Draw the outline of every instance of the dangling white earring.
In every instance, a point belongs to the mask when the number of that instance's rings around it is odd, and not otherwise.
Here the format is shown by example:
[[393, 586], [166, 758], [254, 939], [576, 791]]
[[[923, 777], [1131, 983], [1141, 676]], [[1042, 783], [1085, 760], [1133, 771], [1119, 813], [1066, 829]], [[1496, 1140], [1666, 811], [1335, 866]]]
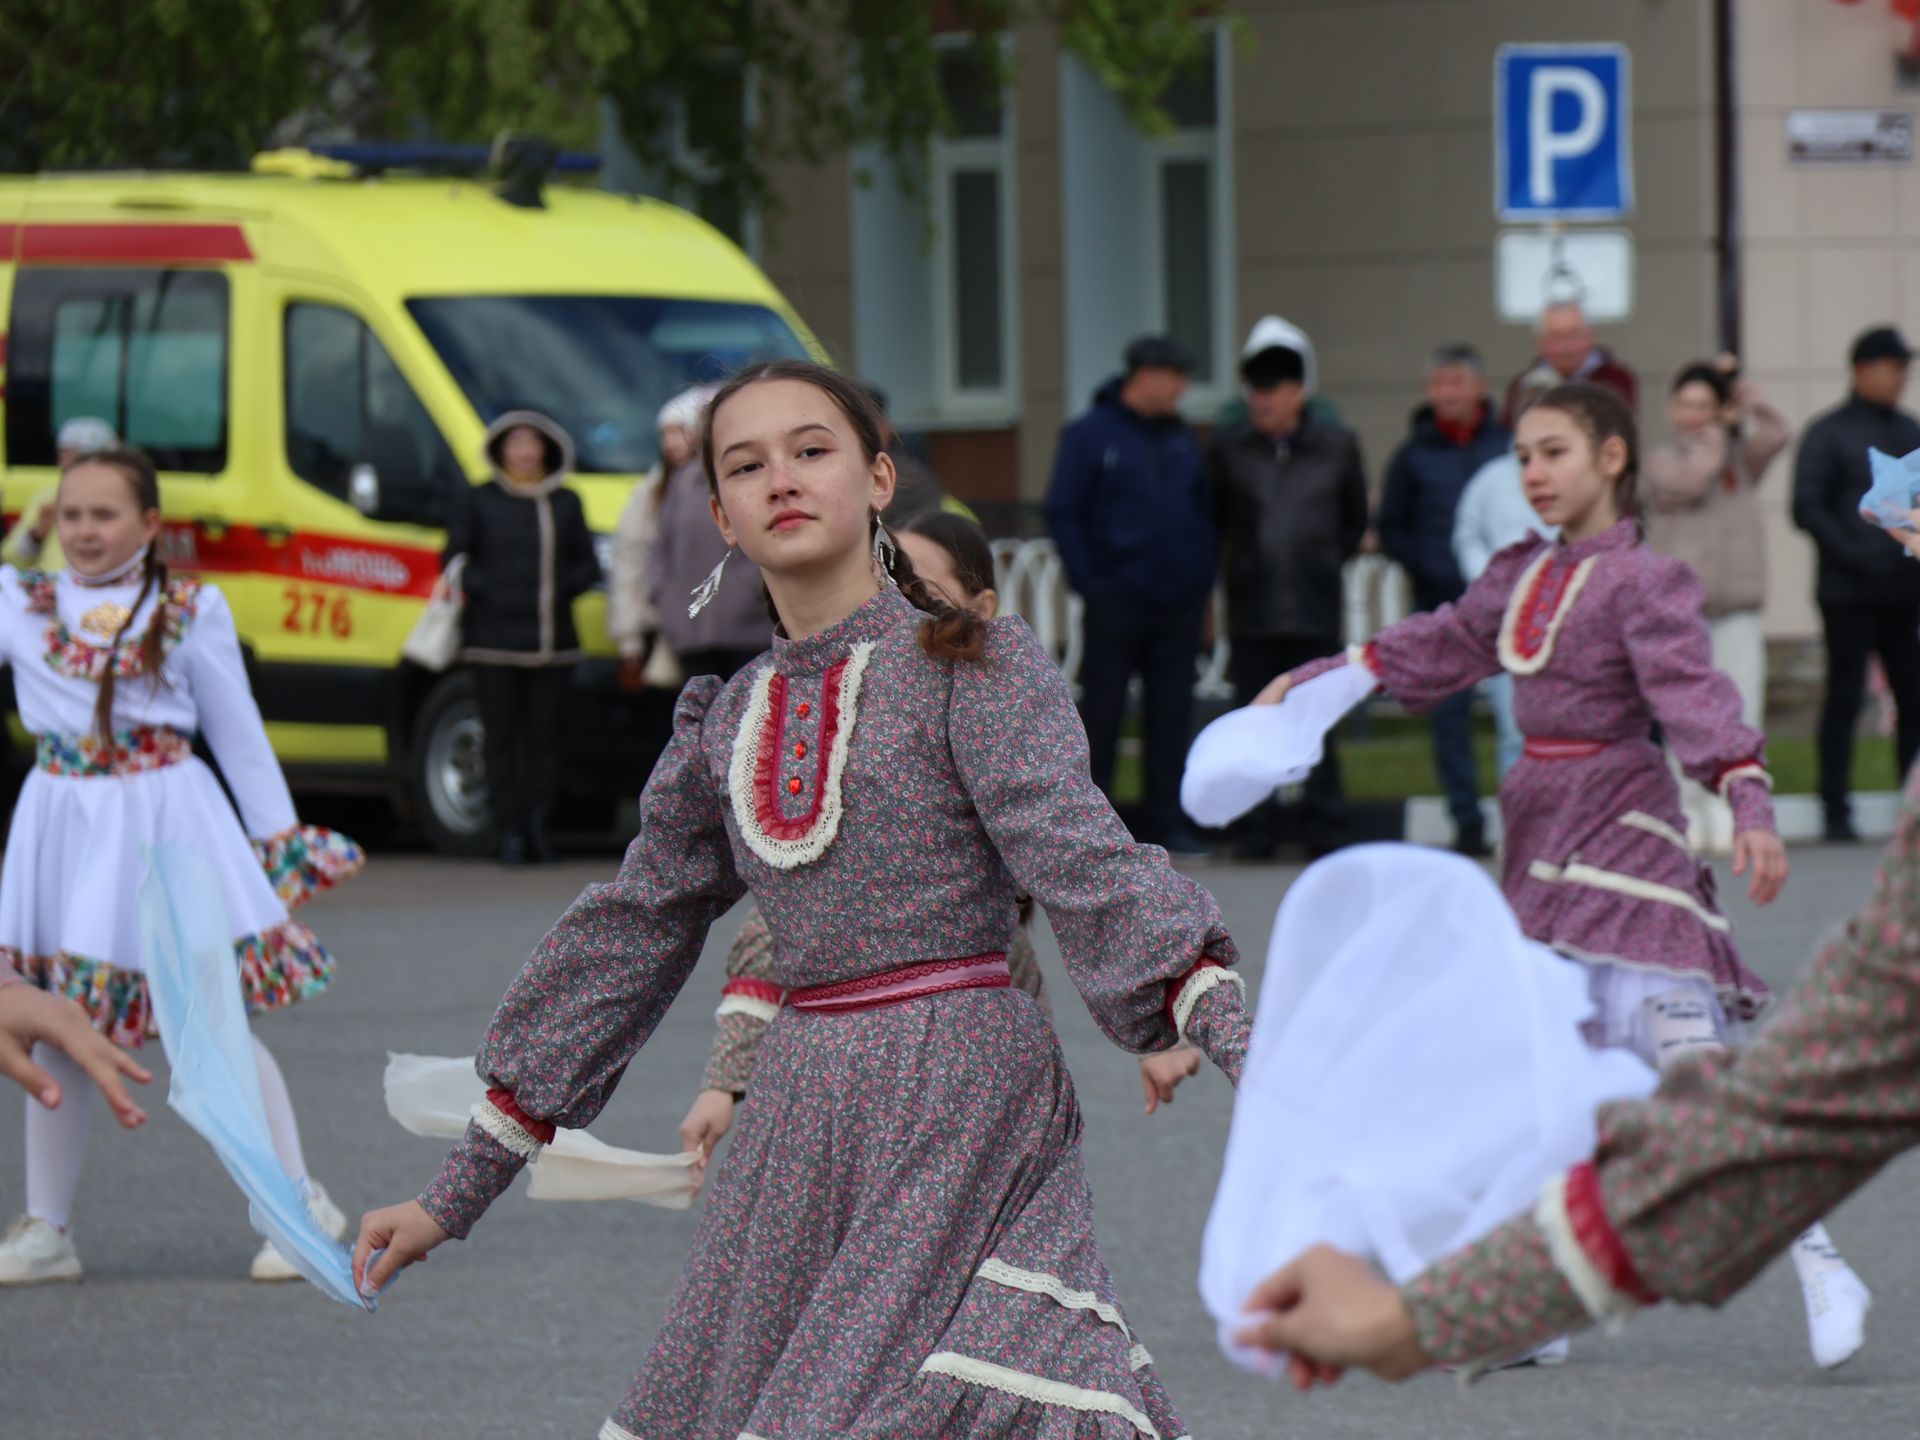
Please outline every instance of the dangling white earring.
[[895, 543], [883, 524], [875, 522], [872, 545], [872, 557], [876, 572], [876, 578], [883, 587], [898, 588], [892, 572], [896, 550]]
[[691, 602], [688, 607], [688, 618], [695, 618], [714, 599], [721, 584], [725, 567], [736, 547], [730, 548], [702, 583], [691, 592]]

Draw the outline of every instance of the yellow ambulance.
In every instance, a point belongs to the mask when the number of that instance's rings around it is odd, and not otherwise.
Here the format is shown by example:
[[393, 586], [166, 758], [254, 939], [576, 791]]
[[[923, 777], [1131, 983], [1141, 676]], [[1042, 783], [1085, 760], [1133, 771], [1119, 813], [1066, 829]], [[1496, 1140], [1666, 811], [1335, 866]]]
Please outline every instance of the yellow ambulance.
[[[760, 270], [718, 231], [668, 204], [564, 185], [499, 187], [483, 178], [398, 172], [421, 157], [362, 148], [347, 158], [296, 151], [259, 157], [252, 173], [0, 177], [0, 504], [9, 522], [55, 479], [55, 433], [67, 418], [101, 416], [160, 466], [169, 563], [217, 582], [231, 599], [273, 743], [296, 785], [379, 789], [411, 810], [438, 849], [476, 854], [490, 843], [477, 707], [469, 676], [430, 674], [401, 661], [401, 648], [435, 581], [446, 516], [459, 487], [484, 476], [481, 437], [490, 418], [513, 408], [541, 409], [569, 430], [578, 454], [576, 486], [603, 553], [633, 484], [656, 460], [655, 413], [672, 392], [760, 357], [817, 353], [802, 325]], [[569, 790], [604, 797], [637, 794], [659, 746], [659, 716], [618, 691], [600, 592], [581, 599], [575, 617], [591, 658], [577, 669], [565, 766]]]

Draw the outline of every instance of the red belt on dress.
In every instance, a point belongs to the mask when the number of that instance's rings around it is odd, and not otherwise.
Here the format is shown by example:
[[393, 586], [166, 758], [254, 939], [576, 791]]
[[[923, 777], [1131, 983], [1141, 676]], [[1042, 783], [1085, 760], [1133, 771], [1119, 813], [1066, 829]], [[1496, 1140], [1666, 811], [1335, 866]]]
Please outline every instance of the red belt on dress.
[[963, 958], [925, 961], [857, 979], [791, 990], [785, 1002], [797, 1009], [817, 1012], [842, 1013], [885, 1006], [943, 993], [978, 988], [1007, 988], [1012, 981], [1005, 953], [993, 953]]
[[1614, 742], [1582, 739], [1566, 739], [1542, 737], [1527, 737], [1524, 746], [1524, 755], [1528, 758], [1540, 760], [1566, 760], [1590, 757], [1612, 747]]

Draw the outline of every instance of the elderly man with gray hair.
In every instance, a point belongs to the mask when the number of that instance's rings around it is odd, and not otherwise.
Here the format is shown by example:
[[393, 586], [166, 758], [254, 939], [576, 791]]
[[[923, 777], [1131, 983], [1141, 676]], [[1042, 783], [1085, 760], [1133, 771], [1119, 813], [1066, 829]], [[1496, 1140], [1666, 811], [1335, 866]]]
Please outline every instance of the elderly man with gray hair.
[[[1485, 367], [1478, 352], [1467, 344], [1440, 346], [1429, 358], [1425, 380], [1426, 401], [1412, 416], [1410, 434], [1390, 458], [1380, 499], [1378, 530], [1383, 548], [1410, 576], [1416, 609], [1431, 610], [1458, 599], [1467, 585], [1453, 546], [1456, 515], [1469, 479], [1488, 461], [1510, 450], [1513, 435], [1494, 415], [1487, 397]], [[1472, 691], [1445, 699], [1432, 713], [1433, 757], [1455, 827], [1455, 849], [1471, 857], [1488, 854], [1471, 729]]]
[[1635, 372], [1603, 346], [1595, 343], [1584, 309], [1577, 299], [1564, 299], [1551, 302], [1543, 308], [1537, 328], [1538, 354], [1508, 387], [1501, 416], [1509, 427], [1514, 423], [1521, 385], [1527, 374], [1542, 365], [1551, 369], [1563, 383], [1582, 382], [1601, 386], [1617, 393], [1633, 411], [1637, 406], [1637, 378]]

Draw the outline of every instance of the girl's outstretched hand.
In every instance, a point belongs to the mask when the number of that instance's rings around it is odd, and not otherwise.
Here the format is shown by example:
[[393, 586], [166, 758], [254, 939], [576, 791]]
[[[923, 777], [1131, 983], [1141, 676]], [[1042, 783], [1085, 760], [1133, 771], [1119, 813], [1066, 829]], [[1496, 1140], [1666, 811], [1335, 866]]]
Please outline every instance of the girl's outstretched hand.
[[1785, 847], [1779, 836], [1771, 831], [1747, 830], [1735, 836], [1733, 872], [1736, 876], [1750, 872], [1749, 897], [1756, 905], [1767, 906], [1779, 895], [1789, 874], [1789, 864]]
[[1432, 1362], [1422, 1349], [1398, 1290], [1361, 1258], [1319, 1244], [1261, 1283], [1247, 1300], [1248, 1324], [1235, 1335], [1236, 1342], [1288, 1355], [1290, 1377], [1299, 1389], [1334, 1383], [1348, 1366], [1361, 1366], [1383, 1379], [1399, 1381], [1428, 1369]]
[[39, 989], [28, 983], [16, 983], [0, 988], [0, 1073], [18, 1084], [46, 1108], [56, 1108], [64, 1098], [57, 1082], [31, 1059], [32, 1046], [44, 1041], [76, 1062], [100, 1090], [123, 1127], [131, 1129], [145, 1122], [146, 1113], [127, 1091], [122, 1077], [146, 1084], [152, 1075], [110, 1040], [92, 1028], [85, 1012], [74, 1001]]
[[[363, 1295], [377, 1295], [400, 1269], [428, 1257], [428, 1252], [450, 1237], [415, 1200], [369, 1212], [363, 1218], [351, 1262], [356, 1286]], [[379, 1259], [368, 1269], [368, 1261], [375, 1252], [380, 1252]]]
[[1259, 692], [1251, 703], [1256, 706], [1280, 704], [1293, 686], [1290, 674], [1283, 674], [1270, 682]]
[[1140, 1070], [1145, 1098], [1145, 1114], [1152, 1115], [1160, 1105], [1171, 1105], [1175, 1090], [1180, 1083], [1196, 1074], [1200, 1064], [1200, 1052], [1191, 1045], [1183, 1044], [1171, 1050], [1140, 1057]]

